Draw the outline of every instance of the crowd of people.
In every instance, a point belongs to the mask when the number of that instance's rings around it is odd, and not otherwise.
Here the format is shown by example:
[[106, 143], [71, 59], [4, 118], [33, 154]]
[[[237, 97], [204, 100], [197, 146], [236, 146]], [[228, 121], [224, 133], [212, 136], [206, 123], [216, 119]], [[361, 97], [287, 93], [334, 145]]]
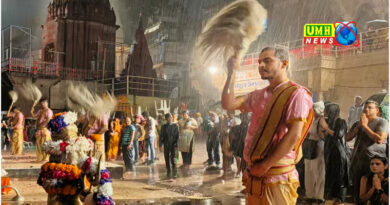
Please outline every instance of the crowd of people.
[[[357, 96], [354, 103], [349, 112], [348, 120], [345, 120], [340, 117], [340, 110], [339, 105], [331, 102], [316, 102], [313, 107], [315, 112], [314, 120], [307, 137], [306, 146], [303, 147], [306, 152], [304, 163], [304, 176], [305, 192], [307, 199], [313, 203], [321, 204], [326, 199], [333, 199], [335, 204], [344, 204], [348, 193], [352, 194], [355, 204], [366, 204], [369, 200], [371, 204], [388, 204], [388, 125], [387, 116], [382, 114], [380, 106], [377, 101], [368, 100], [363, 103], [361, 97]], [[353, 147], [347, 146], [347, 142], [354, 140]]]
[[[205, 138], [205, 149], [208, 159], [203, 163], [209, 167], [222, 168], [223, 173], [222, 178], [227, 180], [233, 172], [232, 166], [235, 162], [237, 167], [234, 177], [241, 177], [246, 189], [248, 204], [288, 204], [295, 203], [298, 195], [296, 191], [299, 185], [305, 188], [306, 202], [322, 204], [326, 198], [334, 200], [334, 204], [344, 204], [348, 193], [352, 194], [355, 204], [388, 204], [388, 117], [378, 102], [373, 100], [363, 101], [361, 97], [357, 96], [346, 121], [340, 115], [340, 105], [329, 101], [313, 103], [311, 93], [305, 88], [288, 80], [286, 72], [288, 65], [288, 53], [282, 49], [272, 48], [264, 48], [259, 57], [259, 70], [262, 78], [269, 81], [270, 85], [263, 89], [257, 90], [245, 96], [234, 97], [234, 69], [239, 65], [233, 57], [228, 63], [228, 76], [222, 95], [222, 107], [229, 111], [225, 114], [210, 110], [202, 116], [202, 113], [190, 113], [187, 108], [178, 113], [165, 113], [154, 118], [146, 111], [141, 114], [120, 119], [107, 116], [82, 116], [77, 123], [81, 134], [92, 139], [95, 145], [93, 151], [95, 156], [101, 156], [109, 161], [123, 159], [126, 172], [134, 171], [134, 165], [141, 164], [154, 165], [157, 158], [155, 149], [159, 148], [164, 154], [167, 176], [171, 181], [178, 177], [177, 168], [180, 151], [182, 160], [181, 169], [190, 171], [196, 140]], [[11, 105], [6, 115], [10, 123], [2, 122], [2, 143], [10, 141], [12, 155], [22, 154], [24, 134], [24, 115], [17, 106]], [[52, 139], [50, 124], [52, 118], [56, 116], [49, 107], [46, 99], [40, 99], [40, 111], [35, 112], [34, 105], [30, 114], [37, 119], [35, 135], [37, 162], [47, 161], [48, 157], [42, 150], [42, 145]], [[305, 168], [298, 174], [295, 166], [301, 159]], [[238, 118], [233, 110], [243, 110]], [[12, 137], [8, 135], [7, 129], [12, 129]], [[348, 142], [353, 142], [353, 146], [347, 146]], [[304, 176], [304, 180], [300, 180], [299, 175]]]

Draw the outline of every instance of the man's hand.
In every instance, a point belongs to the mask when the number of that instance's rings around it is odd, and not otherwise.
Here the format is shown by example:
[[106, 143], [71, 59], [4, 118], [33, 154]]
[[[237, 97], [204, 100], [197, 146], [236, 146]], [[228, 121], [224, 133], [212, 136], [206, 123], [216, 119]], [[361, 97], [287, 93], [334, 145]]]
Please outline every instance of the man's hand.
[[248, 180], [250, 176], [250, 172], [248, 168], [246, 170], [245, 168], [242, 178], [242, 183], [245, 187], [247, 183], [247, 179]]
[[130, 150], [132, 147], [132, 143], [130, 143], [127, 148], [127, 150]]
[[232, 56], [228, 61], [227, 65], [228, 71], [228, 75], [232, 75], [235, 69], [236, 71], [238, 68], [238, 64], [239, 66], [237, 56]]
[[362, 113], [361, 116], [360, 120], [361, 126], [366, 127], [368, 124], [368, 119], [366, 114], [364, 113]]
[[255, 176], [257, 177], [261, 177], [265, 175], [271, 167], [271, 165], [264, 160], [264, 161], [257, 163], [251, 166], [250, 170], [250, 174]]
[[164, 152], [164, 150], [163, 146], [161, 146], [159, 147], [160, 151], [160, 152]]

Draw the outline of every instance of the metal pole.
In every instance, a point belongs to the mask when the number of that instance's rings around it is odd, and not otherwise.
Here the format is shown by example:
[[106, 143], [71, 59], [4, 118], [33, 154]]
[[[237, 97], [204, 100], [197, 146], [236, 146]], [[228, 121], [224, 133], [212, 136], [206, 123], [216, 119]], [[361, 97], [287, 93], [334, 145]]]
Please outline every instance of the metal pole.
[[9, 59], [12, 59], [12, 27], [13, 27], [11, 24], [10, 29], [10, 52]]
[[152, 95], [154, 98], [154, 91], [155, 87], [154, 82], [154, 77], [152, 80]]
[[102, 78], [104, 82], [105, 74], [105, 68], [106, 54], [106, 50], [104, 47], [103, 61], [103, 73], [102, 76], [103, 74]]
[[31, 28], [29, 28], [30, 32], [29, 33], [29, 41], [30, 39], [29, 48], [29, 55], [30, 53], [29, 58], [30, 59], [29, 66], [31, 70], [32, 60], [32, 33]]
[[129, 93], [129, 76], [126, 76], [126, 94], [128, 97]]
[[[100, 66], [99, 67], [100, 54], [99, 56], [100, 48], [100, 40], [98, 40], [97, 44], [98, 42], [97, 54], [97, 58], [96, 63], [97, 63], [96, 67], [96, 71], [99, 72]], [[104, 84], [103, 80], [102, 81]]]
[[112, 85], [112, 89], [111, 87], [112, 91], [112, 95], [114, 95], [114, 81], [115, 83], [114, 78], [112, 78], [112, 83], [111, 81]]

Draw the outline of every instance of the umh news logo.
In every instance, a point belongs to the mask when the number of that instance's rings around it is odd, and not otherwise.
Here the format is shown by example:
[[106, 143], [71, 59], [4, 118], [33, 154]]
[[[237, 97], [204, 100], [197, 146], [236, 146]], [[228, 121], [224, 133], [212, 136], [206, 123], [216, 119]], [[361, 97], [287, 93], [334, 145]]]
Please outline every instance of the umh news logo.
[[317, 44], [322, 45], [327, 45], [346, 46], [350, 45], [359, 46], [360, 44], [357, 31], [356, 22], [350, 21], [352, 22], [337, 22], [333, 24], [305, 24], [304, 29], [304, 44], [317, 45]]

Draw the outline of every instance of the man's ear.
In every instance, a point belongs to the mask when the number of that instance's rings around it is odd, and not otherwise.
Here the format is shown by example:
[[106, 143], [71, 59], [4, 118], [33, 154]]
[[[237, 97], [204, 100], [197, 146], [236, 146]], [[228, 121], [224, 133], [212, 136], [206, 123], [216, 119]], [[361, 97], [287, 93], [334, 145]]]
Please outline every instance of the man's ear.
[[282, 68], [286, 68], [286, 70], [289, 64], [289, 61], [287, 60], [283, 60], [282, 63]]

